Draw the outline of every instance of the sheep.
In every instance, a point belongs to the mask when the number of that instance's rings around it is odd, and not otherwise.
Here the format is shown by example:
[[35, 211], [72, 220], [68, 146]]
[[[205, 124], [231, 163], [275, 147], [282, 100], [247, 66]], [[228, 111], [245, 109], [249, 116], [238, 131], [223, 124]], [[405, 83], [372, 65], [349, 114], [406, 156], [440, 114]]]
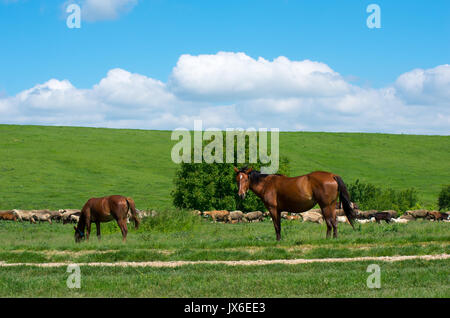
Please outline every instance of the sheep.
[[78, 223], [79, 221], [80, 216], [73, 214], [69, 216], [69, 222], [74, 223]]
[[387, 213], [393, 218], [397, 218], [398, 214], [397, 211], [393, 210], [385, 210], [381, 212], [386, 213]]
[[345, 216], [337, 216], [336, 218], [338, 223], [346, 223], [350, 224], [350, 223], [347, 217]]
[[233, 224], [235, 223], [242, 222], [242, 221], [244, 217], [244, 213], [241, 211], [238, 210], [230, 212], [228, 217], [228, 221]]
[[410, 221], [414, 221], [416, 220], [414, 216], [408, 214], [404, 214], [402, 215], [397, 219], [404, 219]]
[[24, 221], [28, 221], [31, 223], [35, 224], [36, 222], [34, 216], [34, 215], [31, 211], [19, 210], [15, 209], [13, 210], [18, 216], [19, 220]]
[[361, 224], [372, 223], [376, 221], [375, 217], [373, 217], [369, 219], [356, 219], [357, 222]]
[[322, 224], [323, 220], [323, 218], [321, 214], [320, 213], [308, 211], [309, 212], [305, 212], [301, 213], [300, 214], [303, 220], [303, 222], [312, 222]]
[[214, 210], [212, 211], [207, 211], [203, 212], [203, 216], [206, 217], [211, 217], [213, 221], [213, 222], [222, 221], [226, 222], [228, 221], [229, 211], [225, 210]]
[[76, 209], [62, 209], [58, 211], [61, 213], [61, 218], [64, 224], [71, 222], [70, 216], [73, 215], [78, 215], [78, 217], [81, 213], [81, 211]]
[[406, 211], [405, 215], [410, 215], [417, 219], [418, 218], [426, 218], [428, 214], [428, 211], [423, 209], [419, 210]]
[[378, 212], [373, 214], [372, 213], [371, 217], [375, 217], [377, 223], [379, 223], [383, 220], [387, 221], [385, 222], [389, 224], [392, 218], [390, 213], [386, 212]]
[[49, 213], [45, 213], [33, 212], [33, 217], [34, 215], [35, 220], [39, 221], [39, 223], [44, 222], [49, 222], [47, 223], [52, 224], [51, 218], [51, 214]]
[[255, 212], [250, 212], [245, 214], [244, 217], [244, 221], [251, 222], [258, 222], [263, 220], [263, 213], [260, 211], [253, 211]]
[[392, 218], [391, 220], [396, 223], [405, 224], [406, 224], [410, 221], [408, 219], [402, 218]]
[[435, 220], [439, 221], [448, 219], [448, 215], [446, 213], [442, 213], [438, 211], [430, 211], [427, 216], [426, 218], [430, 220]]
[[374, 214], [378, 212], [377, 210], [370, 210], [368, 211], [357, 211], [356, 216], [357, 219], [370, 219], [373, 215]]
[[18, 217], [16, 212], [9, 210], [7, 211], [0, 211], [0, 220], [11, 221], [17, 221]]

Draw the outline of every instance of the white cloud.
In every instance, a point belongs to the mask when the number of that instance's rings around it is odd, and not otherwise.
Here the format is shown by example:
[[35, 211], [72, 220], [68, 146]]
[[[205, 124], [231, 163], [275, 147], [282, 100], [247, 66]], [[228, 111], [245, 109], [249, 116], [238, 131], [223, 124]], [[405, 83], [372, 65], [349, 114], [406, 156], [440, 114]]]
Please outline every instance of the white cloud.
[[23, 91], [15, 96], [0, 98], [0, 123], [92, 126], [124, 128], [173, 129], [178, 127], [193, 128], [194, 119], [202, 119], [204, 128], [262, 127], [289, 130], [375, 132], [427, 134], [450, 134], [450, 65], [442, 65], [428, 70], [413, 70], [399, 76], [393, 85], [381, 89], [363, 88], [349, 84], [328, 66], [322, 63], [307, 61], [291, 61], [283, 57], [270, 61], [261, 58], [253, 59], [242, 53], [219, 53], [215, 55], [181, 56], [167, 83], [140, 74], [132, 73], [122, 69], [111, 69], [103, 79], [89, 89], [78, 89], [67, 80], [53, 79]]
[[106, 77], [93, 87], [93, 93], [97, 99], [109, 104], [127, 108], [132, 100], [133, 108], [140, 107], [144, 107], [154, 109], [166, 107], [176, 102], [174, 95], [167, 91], [165, 84], [160, 81], [141, 75], [131, 73], [121, 69], [113, 69], [108, 72]]
[[450, 101], [450, 65], [446, 64], [447, 65], [441, 65], [434, 68], [425, 70], [423, 69], [416, 69], [401, 75], [396, 81], [395, 85], [402, 97], [410, 103], [424, 103], [428, 104], [446, 102]]
[[282, 56], [270, 61], [263, 58], [254, 59], [243, 53], [219, 52], [218, 54], [193, 56], [189, 55], [182, 55], [173, 71], [169, 84], [172, 90], [183, 97], [195, 100], [199, 99], [212, 100], [227, 100], [231, 97], [242, 99], [267, 97], [316, 96], [331, 96], [348, 92], [352, 87], [343, 80], [341, 76], [325, 64], [308, 60], [300, 61], [292, 61]]

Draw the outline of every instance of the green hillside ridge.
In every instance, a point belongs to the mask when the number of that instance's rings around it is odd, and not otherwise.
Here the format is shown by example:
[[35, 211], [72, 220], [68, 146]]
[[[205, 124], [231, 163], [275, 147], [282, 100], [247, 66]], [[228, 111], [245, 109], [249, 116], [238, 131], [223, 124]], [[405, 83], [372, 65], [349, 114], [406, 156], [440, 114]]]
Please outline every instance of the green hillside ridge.
[[[0, 209], [80, 208], [88, 198], [113, 194], [123, 194], [134, 198], [139, 209], [172, 207], [170, 192], [173, 188], [172, 180], [177, 166], [171, 159], [171, 148], [177, 142], [170, 139], [171, 131], [64, 127], [0, 125]], [[437, 197], [442, 185], [450, 183], [450, 136], [398, 135], [359, 133], [284, 132], [280, 134], [280, 155], [290, 158], [291, 176], [304, 174], [316, 170], [324, 170], [340, 174], [346, 183], [358, 180], [396, 189], [415, 187], [418, 191], [421, 204], [425, 206], [436, 206]]]

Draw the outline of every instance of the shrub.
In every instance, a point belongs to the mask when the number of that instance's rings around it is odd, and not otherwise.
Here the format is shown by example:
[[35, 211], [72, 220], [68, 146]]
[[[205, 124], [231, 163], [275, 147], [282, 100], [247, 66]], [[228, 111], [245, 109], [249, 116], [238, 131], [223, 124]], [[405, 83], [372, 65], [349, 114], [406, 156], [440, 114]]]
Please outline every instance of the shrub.
[[[238, 188], [235, 179], [235, 173], [232, 166], [242, 167], [247, 166], [259, 170], [262, 166], [258, 159], [257, 163], [236, 164], [230, 163], [181, 163], [179, 168], [176, 172], [174, 180], [174, 189], [171, 193], [174, 206], [183, 209], [197, 209], [202, 211], [215, 209], [220, 210], [234, 210], [238, 209], [244, 211], [266, 210], [263, 203], [251, 190], [243, 201], [237, 196]], [[289, 162], [287, 158], [280, 156], [279, 168], [278, 173], [285, 174], [289, 174]], [[246, 159], [248, 159], [248, 142], [246, 148], [247, 154]], [[226, 153], [225, 148], [223, 153]], [[235, 150], [235, 157], [237, 152]]]
[[417, 205], [418, 199], [417, 191], [413, 188], [402, 190], [396, 190], [389, 188], [384, 189], [375, 185], [360, 183], [358, 179], [357, 181], [348, 185], [348, 190], [352, 201], [358, 203], [361, 210], [385, 210], [392, 209], [400, 212], [404, 212], [409, 209], [413, 208]]
[[447, 186], [443, 186], [438, 198], [438, 204], [439, 210], [449, 210], [450, 208], [450, 185], [445, 185]]

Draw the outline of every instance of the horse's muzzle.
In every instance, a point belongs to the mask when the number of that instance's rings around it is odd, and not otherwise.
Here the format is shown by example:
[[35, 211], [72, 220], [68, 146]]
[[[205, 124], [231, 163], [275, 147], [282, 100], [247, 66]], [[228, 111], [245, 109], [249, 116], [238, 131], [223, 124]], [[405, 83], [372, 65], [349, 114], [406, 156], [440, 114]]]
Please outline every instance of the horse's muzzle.
[[244, 200], [246, 195], [244, 192], [243, 194], [241, 194], [239, 195], [242, 200]]

